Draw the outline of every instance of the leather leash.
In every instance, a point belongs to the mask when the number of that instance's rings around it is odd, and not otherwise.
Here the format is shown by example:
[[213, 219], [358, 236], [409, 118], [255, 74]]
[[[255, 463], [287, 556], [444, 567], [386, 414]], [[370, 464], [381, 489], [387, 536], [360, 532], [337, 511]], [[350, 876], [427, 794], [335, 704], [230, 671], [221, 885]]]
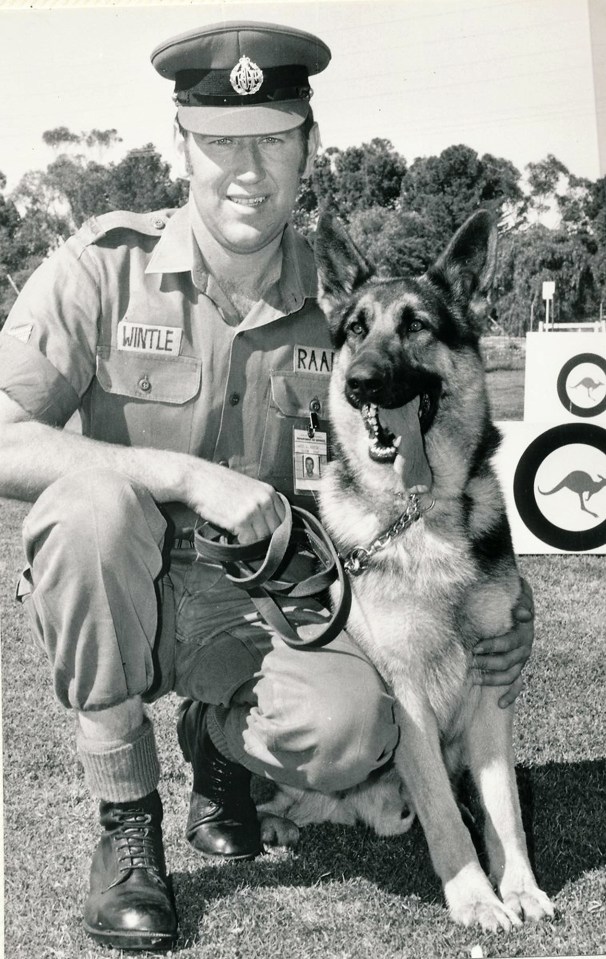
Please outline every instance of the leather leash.
[[[321, 647], [329, 643], [343, 630], [349, 614], [351, 595], [349, 582], [345, 576], [340, 558], [328, 534], [318, 519], [308, 511], [290, 504], [282, 494], [278, 494], [284, 506], [285, 514], [283, 521], [269, 538], [245, 545], [229, 541], [228, 534], [217, 529], [217, 535], [211, 538], [203, 535], [199, 526], [194, 531], [194, 547], [199, 560], [222, 564], [229, 580], [248, 593], [265, 622], [277, 631], [288, 645], [300, 649]], [[322, 592], [337, 580], [340, 594], [338, 601], [334, 602], [330, 618], [321, 624], [298, 626], [290, 622], [278, 603], [278, 599], [310, 597]], [[310, 549], [323, 565], [321, 570], [300, 581], [290, 582], [279, 577], [288, 560], [289, 554], [298, 548]], [[250, 564], [260, 560], [260, 565], [255, 568]]]

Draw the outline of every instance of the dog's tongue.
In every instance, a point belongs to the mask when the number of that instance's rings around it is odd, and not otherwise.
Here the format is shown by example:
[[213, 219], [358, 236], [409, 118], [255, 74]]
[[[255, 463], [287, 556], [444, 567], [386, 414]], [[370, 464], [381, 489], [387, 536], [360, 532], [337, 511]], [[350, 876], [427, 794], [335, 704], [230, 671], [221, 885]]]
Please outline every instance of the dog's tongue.
[[419, 418], [419, 408], [420, 398], [416, 398], [400, 408], [394, 409], [380, 408], [379, 413], [381, 423], [394, 434], [398, 448], [394, 467], [401, 477], [404, 485], [408, 490], [414, 491], [416, 487], [422, 487], [427, 490], [431, 489], [432, 481], [432, 474], [425, 453]]

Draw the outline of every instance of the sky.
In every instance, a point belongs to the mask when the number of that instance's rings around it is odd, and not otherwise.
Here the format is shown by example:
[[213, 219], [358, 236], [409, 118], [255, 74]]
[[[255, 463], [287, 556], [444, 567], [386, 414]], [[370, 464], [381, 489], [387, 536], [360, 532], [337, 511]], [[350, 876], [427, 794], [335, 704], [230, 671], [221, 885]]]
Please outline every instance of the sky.
[[458, 143], [511, 160], [521, 170], [552, 152], [576, 175], [595, 179], [606, 172], [599, 167], [596, 107], [587, 0], [318, 0], [270, 2], [236, 2], [145, 5], [61, 8], [44, 3], [45, 9], [7, 9], [0, 0], [0, 34], [3, 43], [0, 64], [0, 169], [7, 177], [10, 190], [27, 170], [43, 168], [53, 156], [40, 139], [44, 130], [63, 125], [74, 131], [115, 128], [123, 139], [122, 151], [151, 142], [170, 160], [173, 109], [171, 84], [157, 75], [148, 60], [152, 49], [167, 38], [204, 24], [239, 18], [280, 22], [317, 33], [332, 49], [333, 59], [326, 72], [312, 79], [314, 112], [321, 128], [323, 145], [344, 148], [384, 136], [409, 162]]

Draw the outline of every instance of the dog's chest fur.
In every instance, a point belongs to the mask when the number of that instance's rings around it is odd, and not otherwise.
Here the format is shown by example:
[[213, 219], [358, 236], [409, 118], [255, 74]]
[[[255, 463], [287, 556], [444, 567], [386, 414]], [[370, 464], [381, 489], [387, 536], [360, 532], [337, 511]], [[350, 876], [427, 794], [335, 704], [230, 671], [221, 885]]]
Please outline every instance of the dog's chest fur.
[[[347, 628], [391, 688], [407, 688], [414, 697], [422, 690], [427, 696], [441, 729], [452, 729], [465, 692], [470, 690], [470, 653], [462, 641], [457, 622], [457, 611], [472, 580], [474, 566], [465, 552], [442, 540], [429, 530], [427, 522], [421, 519], [378, 554], [365, 571], [351, 579], [352, 605]], [[351, 531], [368, 528], [367, 520], [353, 497], [340, 499], [339, 521], [335, 522], [332, 512], [330, 526], [332, 535], [339, 541], [339, 532], [351, 544]], [[327, 482], [327, 499], [330, 499], [330, 478]], [[360, 537], [360, 546], [371, 542]]]

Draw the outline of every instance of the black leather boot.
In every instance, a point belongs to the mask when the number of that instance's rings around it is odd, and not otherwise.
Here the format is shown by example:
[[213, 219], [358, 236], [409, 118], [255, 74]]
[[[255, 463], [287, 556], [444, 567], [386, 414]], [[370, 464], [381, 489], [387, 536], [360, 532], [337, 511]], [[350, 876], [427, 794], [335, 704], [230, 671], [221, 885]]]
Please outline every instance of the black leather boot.
[[193, 787], [186, 830], [186, 836], [192, 846], [206, 856], [242, 860], [253, 859], [262, 852], [260, 829], [255, 806], [250, 795], [251, 773], [239, 764], [224, 758], [213, 743], [207, 729], [207, 706], [201, 702], [186, 700], [181, 704], [177, 726], [179, 742], [185, 759], [193, 765]]
[[171, 887], [167, 878], [162, 839], [162, 806], [159, 794], [155, 791], [140, 800], [126, 803], [100, 802], [100, 821], [105, 831], [93, 855], [90, 878], [90, 890], [84, 912], [84, 928], [96, 941], [108, 947], [132, 950], [158, 950], [173, 947], [177, 934], [177, 919]]

